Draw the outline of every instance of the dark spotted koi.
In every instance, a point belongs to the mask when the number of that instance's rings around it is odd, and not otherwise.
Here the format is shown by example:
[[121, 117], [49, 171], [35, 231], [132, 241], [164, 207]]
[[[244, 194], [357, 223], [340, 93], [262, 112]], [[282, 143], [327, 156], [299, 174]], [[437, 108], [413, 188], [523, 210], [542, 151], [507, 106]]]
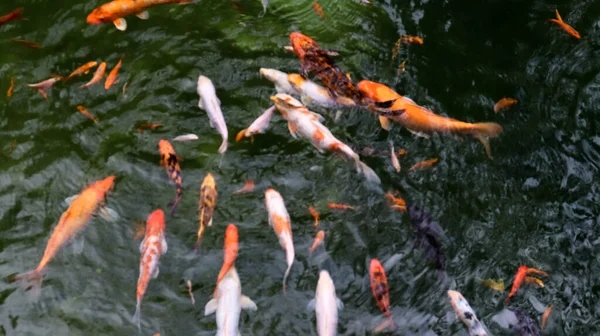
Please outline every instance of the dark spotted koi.
[[176, 188], [176, 197], [174, 201], [170, 202], [168, 206], [172, 207], [171, 215], [175, 214], [177, 207], [181, 199], [182, 193], [182, 183], [181, 170], [179, 162], [183, 160], [180, 156], [177, 155], [173, 147], [167, 140], [161, 139], [159, 142], [159, 149], [161, 158], [160, 165], [165, 167], [168, 175], [171, 181], [175, 184]]

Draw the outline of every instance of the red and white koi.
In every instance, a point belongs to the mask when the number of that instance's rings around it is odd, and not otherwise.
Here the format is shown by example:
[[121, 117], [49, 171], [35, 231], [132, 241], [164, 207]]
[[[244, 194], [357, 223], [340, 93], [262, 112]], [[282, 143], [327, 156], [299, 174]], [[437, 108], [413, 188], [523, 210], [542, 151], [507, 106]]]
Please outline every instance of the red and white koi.
[[324, 270], [321, 270], [317, 286], [315, 298], [309, 302], [308, 307], [309, 310], [315, 310], [317, 322], [317, 331], [319, 336], [335, 336], [337, 332], [338, 309], [343, 309], [343, 303], [337, 298], [334, 284], [328, 272]]
[[197, 92], [200, 97], [198, 105], [200, 109], [202, 109], [206, 111], [210, 120], [210, 125], [215, 128], [221, 135], [223, 141], [219, 149], [219, 153], [222, 154], [227, 150], [228, 132], [224, 117], [220, 107], [222, 102], [217, 98], [215, 88], [211, 80], [206, 77], [201, 75], [198, 79], [197, 86]]
[[289, 215], [285, 206], [284, 201], [280, 193], [270, 187], [265, 193], [265, 202], [268, 213], [269, 223], [274, 230], [279, 239], [280, 244], [284, 248], [286, 252], [287, 268], [283, 280], [283, 291], [286, 292], [286, 281], [289, 275], [295, 256], [295, 252], [292, 237], [291, 223]]
[[165, 217], [164, 213], [161, 209], [157, 209], [149, 215], [146, 226], [145, 237], [140, 246], [140, 251], [141, 255], [140, 262], [140, 274], [138, 279], [136, 295], [137, 300], [136, 309], [131, 321], [140, 329], [141, 309], [141, 302], [151, 279], [155, 279], [159, 273], [159, 262], [160, 256], [166, 254], [168, 247], [165, 238]]
[[488, 335], [480, 321], [478, 319], [474, 311], [469, 304], [462, 294], [456, 291], [452, 290], [448, 290], [447, 294], [450, 298], [451, 304], [455, 312], [457, 317], [466, 325], [470, 336], [486, 336]]

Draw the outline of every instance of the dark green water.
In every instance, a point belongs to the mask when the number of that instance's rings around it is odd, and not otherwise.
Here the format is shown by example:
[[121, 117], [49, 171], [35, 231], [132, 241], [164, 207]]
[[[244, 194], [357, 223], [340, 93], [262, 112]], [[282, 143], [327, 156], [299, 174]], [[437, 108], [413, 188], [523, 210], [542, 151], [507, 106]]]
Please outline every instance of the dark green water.
[[[321, 1], [327, 19], [323, 21], [313, 12], [310, 1], [273, 0], [263, 18], [261, 1], [241, 1], [242, 14], [228, 1], [205, 1], [185, 6], [171, 5], [151, 9], [149, 21], [128, 17], [128, 32], [119, 32], [110, 24], [89, 27], [84, 19], [101, 1], [1, 1], [0, 15], [22, 5], [29, 21], [14, 22], [0, 27], [0, 218], [0, 335], [134, 335], [138, 329], [132, 324], [139, 259], [139, 241], [133, 241], [133, 223], [172, 200], [175, 191], [159, 161], [157, 140], [189, 132], [199, 134], [200, 141], [173, 144], [183, 160], [184, 195], [176, 216], [167, 218], [168, 253], [161, 258], [160, 276], [151, 282], [142, 305], [142, 335], [212, 335], [216, 332], [215, 316], [203, 316], [223, 259], [223, 235], [228, 222], [238, 225], [241, 251], [236, 264], [244, 293], [256, 301], [259, 311], [240, 315], [240, 332], [245, 335], [316, 335], [314, 313], [305, 311], [307, 302], [314, 297], [319, 268], [327, 257], [323, 249], [309, 257], [314, 232], [307, 206], [319, 209], [332, 276], [345, 308], [339, 315], [339, 335], [369, 335], [381, 320], [368, 283], [368, 262], [374, 257], [386, 264], [397, 335], [466, 335], [465, 328], [454, 316], [446, 295], [448, 287], [462, 292], [494, 336], [505, 334], [492, 320], [507, 295], [481, 286], [478, 279], [501, 278], [509, 285], [519, 265], [541, 268], [552, 276], [544, 289], [525, 285], [509, 304], [538, 320], [547, 304], [554, 307], [545, 335], [600, 335], [599, 190], [597, 173], [600, 166], [599, 118], [600, 60], [599, 1], [376, 1], [370, 7], [351, 0]], [[300, 62], [284, 49], [290, 32], [298, 30], [312, 37], [325, 48], [340, 50], [339, 65], [356, 79], [378, 80], [441, 114], [471, 122], [490, 121], [501, 123], [505, 132], [491, 142], [494, 161], [488, 160], [479, 142], [469, 138], [461, 142], [449, 137], [418, 138], [397, 125], [387, 134], [371, 114], [356, 110], [345, 112], [337, 124], [330, 118], [324, 123], [341, 140], [357, 150], [372, 146], [383, 154], [364, 158], [382, 180], [382, 190], [370, 188], [351, 166], [331, 155], [318, 154], [308, 142], [293, 140], [279, 115], [266, 134], [237, 144], [231, 139], [271, 105], [272, 84], [258, 75], [260, 66], [295, 72]], [[48, 266], [40, 298], [34, 298], [6, 278], [37, 267], [52, 230], [66, 207], [63, 201], [92, 182], [113, 174], [119, 177], [106, 203], [122, 217], [116, 223], [94, 218], [84, 231], [85, 245], [80, 255], [67, 245]], [[409, 200], [422, 206], [445, 228], [448, 282], [443, 283], [420, 249], [413, 249], [413, 232], [407, 215], [388, 209], [382, 193], [396, 188]], [[296, 255], [286, 295], [281, 292], [285, 255], [267, 222], [263, 193], [269, 185], [282, 193], [291, 216]], [[119, 84], [107, 91], [99, 84], [86, 90], [79, 89], [92, 75], [54, 85], [47, 101], [24, 85], [49, 78], [50, 73], [66, 74], [87, 61], [108, 61], [110, 70], [124, 55]], [[219, 134], [209, 126], [206, 113], [197, 107], [196, 79], [201, 74], [213, 79], [230, 132], [229, 148], [219, 166]], [[199, 186], [208, 171], [215, 175], [219, 193], [213, 227], [207, 230], [199, 257], [190, 254], [195, 239]], [[400, 33], [424, 37], [423, 46], [402, 47], [399, 59], [407, 60], [405, 73], [395, 76], [399, 61], [391, 62], [391, 50]], [[400, 175], [394, 172], [388, 157], [388, 139], [408, 151]], [[545, 20], [553, 17], [555, 8], [583, 37], [578, 41]], [[441, 159], [433, 169], [409, 173], [407, 168], [415, 162], [435, 157]], [[496, 114], [492, 107], [504, 95], [520, 100], [511, 110]], [[248, 179], [255, 179], [258, 188], [253, 194], [231, 195]], [[357, 212], [327, 210], [327, 201], [361, 206]], [[44, 49], [30, 49], [10, 41], [13, 37], [43, 43]], [[82, 104], [101, 121], [98, 127], [76, 110]], [[162, 123], [164, 127], [140, 133], [135, 130], [140, 123]], [[184, 281], [192, 279], [196, 305], [191, 304]], [[5, 97], [11, 75], [17, 83], [12, 98]], [[127, 81], [130, 87], [124, 96], [121, 89]]]

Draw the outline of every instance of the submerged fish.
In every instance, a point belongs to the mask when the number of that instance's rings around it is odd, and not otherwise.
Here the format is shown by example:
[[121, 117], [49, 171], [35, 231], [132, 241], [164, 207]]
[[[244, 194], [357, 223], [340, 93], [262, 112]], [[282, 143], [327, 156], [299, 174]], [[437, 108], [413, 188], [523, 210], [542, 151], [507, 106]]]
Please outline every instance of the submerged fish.
[[409, 171], [417, 170], [421, 169], [425, 169], [431, 167], [437, 163], [438, 162], [438, 158], [433, 158], [435, 159], [426, 160], [418, 162], [409, 168]]
[[391, 157], [392, 165], [398, 174], [401, 170], [401, 167], [397, 156], [396, 155], [392, 141], [390, 141], [390, 145]]
[[315, 221], [314, 228], [317, 229], [319, 224], [319, 214], [316, 209], [311, 206], [309, 206], [308, 209], [309, 212], [313, 217]]
[[514, 99], [505, 97], [501, 99], [494, 105], [494, 112], [498, 113], [499, 111], [503, 109], [507, 109], [511, 106], [518, 103], [518, 101]]
[[86, 88], [101, 81], [104, 76], [107, 64], [103, 61], [98, 67], [91, 80], [87, 83], [81, 86], [81, 88]]
[[124, 17], [129, 15], [134, 14], [141, 19], [148, 19], [149, 15], [147, 11], [148, 8], [159, 5], [175, 3], [184, 4], [191, 3], [191, 0], [113, 0], [113, 1], [106, 3], [95, 9], [87, 16], [86, 22], [93, 25], [111, 22], [116, 26], [116, 28], [122, 31], [126, 30], [127, 24]]
[[287, 268], [284, 275], [283, 282], [283, 291], [285, 294], [286, 288], [286, 281], [289, 275], [295, 256], [295, 252], [293, 243], [290, 218], [283, 199], [280, 193], [270, 187], [265, 193], [265, 203], [268, 213], [268, 218], [270, 226], [273, 228], [279, 240], [280, 244], [286, 251]]
[[217, 98], [215, 88], [211, 80], [206, 77], [201, 75], [198, 79], [197, 88], [197, 92], [200, 97], [198, 105], [199, 107], [207, 112], [211, 126], [216, 128], [222, 138], [222, 143], [219, 149], [219, 154], [224, 154], [227, 149], [228, 132], [224, 117], [220, 107], [222, 102]]
[[193, 134], [183, 134], [185, 135], [180, 135], [174, 138], [173, 137], [173, 141], [177, 141], [181, 142], [197, 140], [199, 139], [197, 135]]
[[513, 312], [516, 318], [517, 322], [512, 328], [518, 336], [540, 336], [541, 331], [536, 321], [535, 321], [525, 314], [519, 310], [515, 309], [507, 309], [512, 312]]
[[20, 7], [7, 14], [3, 16], [0, 16], [0, 26], [11, 21], [20, 20], [26, 20], [28, 19], [22, 17], [22, 14], [24, 10], [24, 8]]
[[231, 194], [238, 194], [252, 192], [255, 188], [255, 184], [253, 180], [249, 179], [250, 180], [246, 180], [244, 186], [240, 189], [236, 191], [235, 191]]
[[427, 257], [435, 261], [436, 266], [442, 278], [445, 270], [445, 256], [441, 239], [443, 231], [437, 222], [432, 221], [432, 218], [426, 213], [414, 205], [412, 205], [407, 208], [408, 213], [413, 225], [415, 237], [415, 245], [424, 249]]
[[311, 300], [308, 305], [308, 310], [315, 310], [317, 322], [317, 332], [319, 336], [335, 336], [337, 332], [338, 309], [343, 309], [343, 303], [337, 298], [334, 284], [329, 273], [325, 270], [321, 270], [320, 273], [315, 296], [315, 299]]
[[212, 174], [208, 173], [201, 185], [200, 190], [200, 195], [198, 207], [199, 225], [197, 236], [196, 249], [199, 248], [205, 228], [212, 226], [213, 216], [214, 210], [216, 206], [217, 192], [216, 183]]
[[83, 106], [82, 105], [78, 105], [77, 108], [82, 114], [93, 121], [97, 124], [98, 124], [98, 120]]
[[7, 97], [11, 97], [14, 89], [14, 77], [11, 77], [10, 80], [10, 86], [8, 90], [7, 91]]
[[514, 296], [523, 283], [526, 279], [528, 274], [537, 274], [549, 277], [547, 273], [543, 271], [533, 268], [529, 268], [525, 265], [523, 265], [518, 268], [517, 272], [513, 281], [512, 287], [510, 292], [504, 303], [505, 305], [509, 303], [510, 298]]
[[169, 177], [171, 181], [175, 184], [176, 188], [176, 197], [174, 201], [170, 202], [168, 206], [172, 206], [171, 215], [174, 215], [182, 196], [182, 182], [181, 169], [179, 163], [183, 159], [177, 155], [173, 147], [167, 140], [161, 139], [158, 144], [160, 156], [161, 156], [160, 166], [164, 166]]
[[236, 142], [238, 142], [245, 137], [252, 137], [253, 135], [260, 134], [264, 133], [269, 127], [270, 121], [273, 115], [276, 110], [276, 106], [273, 106], [263, 112], [248, 128], [244, 129], [237, 134], [236, 138]]
[[111, 70], [105, 82], [105, 90], [108, 90], [115, 82], [119, 71], [121, 67], [122, 63], [124, 57], [121, 57], [119, 61], [115, 67]]
[[562, 29], [570, 35], [578, 39], [580, 39], [580, 34], [572, 27], [568, 24], [563, 21], [557, 9], [556, 10], [556, 19], [550, 19], [546, 21], [555, 23]]
[[422, 45], [423, 43], [423, 39], [417, 36], [405, 36], [401, 38], [402, 42], [406, 44], [418, 44]]
[[313, 244], [310, 249], [310, 253], [314, 252], [315, 249], [322, 244], [324, 239], [325, 233], [323, 230], [320, 230], [316, 235], [314, 239]]
[[41, 44], [25, 40], [19, 39], [12, 39], [13, 42], [19, 43], [26, 46], [30, 48], [39, 49], [43, 48], [43, 46]]
[[[384, 323], [386, 326], [388, 323], [393, 330], [394, 328], [393, 320], [390, 313], [390, 305], [389, 288], [385, 271], [378, 259], [371, 259], [369, 270], [371, 289], [377, 305], [384, 315], [388, 320]], [[375, 329], [382, 330], [381, 325]]]
[[474, 311], [469, 304], [462, 294], [456, 291], [449, 289], [447, 293], [457, 317], [466, 325], [470, 336], [486, 336], [488, 335], [480, 321], [478, 319]]

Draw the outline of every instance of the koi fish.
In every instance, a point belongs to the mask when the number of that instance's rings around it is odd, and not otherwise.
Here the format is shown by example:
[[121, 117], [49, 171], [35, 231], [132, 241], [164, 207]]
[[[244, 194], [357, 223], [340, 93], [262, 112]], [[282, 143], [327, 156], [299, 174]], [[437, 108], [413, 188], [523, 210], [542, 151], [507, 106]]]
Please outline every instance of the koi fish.
[[390, 141], [391, 158], [392, 164], [397, 173], [398, 173], [401, 171], [401, 167], [397, 156], [396, 156], [393, 144], [394, 143]]
[[90, 70], [91, 68], [95, 67], [98, 63], [95, 61], [91, 61], [81, 66], [72, 72], [71, 74], [64, 78], [64, 81], [68, 81], [71, 78], [75, 76], [80, 76], [83, 74], [87, 74]]
[[425, 169], [430, 167], [434, 165], [438, 162], [438, 158], [433, 158], [435, 159], [426, 160], [419, 162], [410, 167], [409, 170], [410, 171], [421, 169]]
[[405, 59], [404, 61], [402, 61], [398, 67], [397, 74], [398, 77], [402, 71], [403, 72], [405, 71], [405, 67], [406, 61]]
[[330, 209], [344, 210], [348, 210], [348, 209], [352, 210], [356, 210], [357, 209], [353, 206], [329, 202], [327, 204]]
[[378, 116], [378, 117], [380, 124], [381, 128], [389, 132], [390, 128], [391, 128], [390, 119], [387, 118], [382, 116]]
[[198, 206], [199, 222], [199, 227], [197, 235], [196, 249], [200, 248], [200, 245], [204, 230], [208, 227], [212, 226], [213, 216], [214, 211], [216, 204], [217, 194], [217, 190], [215, 181], [212, 174], [208, 173], [203, 182], [200, 188], [200, 197]]
[[22, 17], [22, 14], [24, 10], [25, 9], [21, 7], [14, 10], [8, 14], [4, 15], [5, 16], [0, 16], [0, 26], [7, 23], [11, 21], [20, 20], [26, 20], [28, 19]]
[[263, 6], [263, 17], [266, 14], [267, 8], [270, 1], [271, 0], [261, 0], [261, 2]]
[[190, 280], [187, 280], [186, 284], [187, 284], [188, 293], [192, 302], [193, 305], [195, 305], [195, 299], [192, 290], [192, 284]]
[[93, 10], [87, 17], [86, 22], [89, 24], [95, 25], [110, 22], [112, 22], [118, 30], [125, 31], [127, 27], [127, 23], [124, 17], [133, 14], [144, 20], [149, 18], [149, 15], [147, 11], [148, 8], [159, 5], [175, 3], [184, 4], [191, 3], [191, 0], [146, 0], [142, 1], [134, 0], [114, 0]]
[[157, 128], [162, 126], [162, 124], [156, 123], [142, 123], [144, 124], [140, 124], [140, 128], [156, 129]]
[[288, 80], [288, 74], [275, 69], [265, 68], [260, 68], [259, 72], [261, 76], [265, 77], [268, 80], [272, 82], [275, 86], [277, 93], [295, 94], [299, 95], [300, 93], [296, 91]]
[[492, 279], [487, 279], [489, 280], [482, 280], [482, 285], [486, 287], [490, 288], [497, 291], [504, 291], [505, 289], [505, 285], [503, 280], [501, 278], [500, 280], [496, 281]]
[[233, 194], [238, 194], [251, 192], [255, 189], [255, 185], [253, 180], [246, 180], [244, 186], [240, 189], [232, 193]]
[[25, 40], [19, 39], [13, 39], [10, 41], [14, 42], [19, 43], [30, 48], [36, 49], [40, 49], [44, 47], [40, 44], [33, 42]]
[[312, 246], [310, 249], [310, 253], [314, 252], [314, 251], [317, 247], [323, 243], [324, 238], [325, 234], [323, 230], [320, 230], [316, 235]]
[[284, 248], [286, 252], [287, 268], [284, 275], [283, 282], [283, 292], [286, 293], [286, 281], [289, 275], [295, 256], [294, 246], [293, 244], [290, 218], [283, 199], [280, 193], [271, 188], [268, 188], [265, 193], [265, 202], [268, 213], [269, 224], [274, 230], [279, 239], [280, 245]]
[[541, 329], [544, 329], [547, 323], [547, 321], [552, 310], [552, 305], [550, 305], [545, 311], [542, 317], [541, 322]]
[[333, 136], [330, 130], [320, 122], [323, 118], [319, 115], [310, 111], [303, 105], [299, 101], [288, 95], [282, 93], [270, 97], [282, 115], [288, 122], [288, 127], [291, 134], [295, 139], [299, 135], [304, 138], [308, 139], [317, 150], [322, 153], [326, 151], [333, 152], [354, 163], [357, 172], [362, 173], [369, 182], [380, 184], [380, 179], [374, 171], [360, 160], [359, 156], [348, 146]]
[[518, 101], [514, 99], [505, 97], [501, 99], [494, 105], [494, 112], [498, 113], [499, 111], [503, 109], [507, 109], [511, 106], [518, 103]]
[[389, 207], [395, 210], [406, 211], [406, 203], [403, 199], [399, 197], [395, 197], [391, 192], [386, 192], [385, 197], [389, 204]]
[[183, 135], [178, 136], [172, 139], [175, 141], [183, 142], [197, 140], [199, 139], [197, 135], [193, 134], [185, 134]]
[[337, 333], [337, 328], [338, 310], [343, 309], [343, 303], [336, 296], [334, 284], [329, 274], [326, 270], [321, 270], [320, 273], [316, 291], [315, 298], [309, 302], [307, 309], [310, 310], [315, 310], [317, 322], [317, 331], [319, 336], [335, 336]]
[[264, 111], [264, 113], [255, 120], [248, 128], [244, 129], [237, 134], [236, 139], [237, 143], [245, 137], [251, 137], [257, 134], [262, 134], [268, 129], [271, 119], [273, 115], [276, 110], [276, 106], [273, 106], [268, 109]]
[[525, 283], [528, 284], [533, 284], [538, 286], [542, 288], [546, 287], [542, 281], [542, 280], [532, 277], [527, 276], [525, 279]]
[[77, 108], [82, 114], [93, 121], [97, 124], [98, 124], [98, 120], [83, 106], [82, 105], [78, 105]]
[[452, 290], [448, 290], [447, 294], [448, 294], [452, 306], [455, 312], [457, 317], [465, 324], [468, 330], [470, 336], [486, 336], [488, 335], [483, 326], [476, 316], [476, 314], [462, 294], [456, 291]]
[[309, 206], [308, 209], [309, 212], [313, 217], [315, 221], [314, 227], [315, 229], [318, 227], [319, 223], [319, 214], [316, 209], [315, 209], [311, 206]]
[[404, 149], [400, 149], [402, 150], [398, 151], [396, 155], [400, 157], [405, 155], [407, 154], [407, 150], [403, 148]]
[[517, 323], [512, 326], [512, 328], [517, 335], [522, 336], [540, 336], [541, 332], [539, 326], [538, 328], [537, 322], [532, 319], [528, 316], [522, 312], [516, 309], [507, 309], [515, 315]]
[[393, 62], [399, 53], [401, 48], [401, 43], [402, 39], [401, 38], [397, 40], [392, 50], [392, 60]]
[[138, 329], [141, 329], [140, 323], [141, 317], [141, 302], [151, 279], [155, 279], [159, 273], [159, 258], [167, 252], [168, 248], [165, 238], [165, 217], [164, 213], [161, 209], [157, 209], [149, 215], [147, 220], [145, 237], [140, 246], [140, 251], [141, 255], [140, 262], [140, 274], [138, 279], [136, 295], [137, 301], [135, 313], [132, 318], [132, 322], [138, 326]]
[[417, 36], [405, 36], [401, 38], [402, 42], [406, 44], [418, 44], [422, 45], [423, 43], [423, 39]]
[[[376, 259], [372, 259], [370, 263], [370, 267], [369, 271], [370, 275], [370, 281], [372, 292], [376, 301], [377, 305], [384, 315], [389, 320], [383, 324], [389, 324], [392, 329], [394, 328], [393, 320], [390, 313], [390, 301], [388, 284], [386, 275], [383, 267], [380, 262]], [[381, 326], [376, 329], [381, 330]]]
[[518, 268], [517, 272], [513, 281], [512, 287], [510, 292], [504, 303], [506, 305], [512, 296], [514, 296], [525, 280], [526, 276], [529, 274], [536, 274], [545, 276], [549, 277], [547, 273], [543, 271], [533, 268], [529, 268], [525, 265], [523, 265]]
[[39, 292], [43, 278], [43, 272], [49, 263], [63, 246], [73, 238], [84, 228], [98, 208], [103, 205], [105, 198], [113, 188], [116, 176], [111, 176], [93, 183], [83, 190], [71, 203], [67, 210], [63, 213], [48, 242], [42, 258], [37, 268], [31, 271], [15, 276], [15, 280], [31, 282], [36, 296]]
[[298, 32], [294, 32], [290, 34], [290, 40], [295, 54], [299, 57], [301, 64], [300, 75], [307, 78], [310, 71], [334, 94], [347, 97], [356, 102], [362, 102], [362, 94], [342, 70], [338, 67], [330, 56], [311, 38]]
[[328, 89], [317, 84], [309, 80], [304, 78], [298, 74], [288, 74], [287, 79], [290, 84], [301, 97], [301, 102], [306, 105], [317, 105], [326, 108], [334, 108], [355, 106], [356, 104], [352, 99], [345, 97], [332, 95]]
[[325, 19], [325, 15], [322, 8], [321, 7], [318, 3], [319, 2], [315, 1], [312, 6], [316, 14], [317, 13], [323, 20]]
[[219, 153], [222, 154], [227, 150], [228, 130], [220, 107], [221, 103], [219, 99], [217, 98], [215, 88], [211, 80], [206, 77], [201, 75], [198, 79], [197, 88], [197, 92], [200, 97], [198, 105], [200, 109], [205, 110], [208, 114], [210, 121], [210, 125], [218, 130], [221, 135], [223, 141], [219, 149]]
[[182, 196], [182, 181], [181, 170], [179, 162], [183, 160], [180, 156], [177, 155], [173, 147], [167, 140], [161, 139], [158, 145], [161, 158], [160, 166], [164, 166], [171, 181], [175, 184], [176, 188], [176, 198], [172, 201], [167, 205], [172, 207], [171, 215], [174, 215]]
[[61, 79], [61, 78], [54, 77], [49, 79], [48, 79], [38, 83], [32, 84], [27, 84], [28, 87], [36, 89], [47, 101], [47, 92], [44, 90], [51, 88], [54, 84], [55, 83]]
[[216, 313], [216, 319], [218, 331], [216, 335], [221, 336], [236, 336], [240, 335], [238, 328], [240, 314], [242, 309], [256, 311], [258, 306], [248, 297], [242, 294], [240, 279], [236, 270], [235, 266], [231, 266], [225, 275], [217, 288], [216, 296], [209, 301], [206, 305], [204, 315], [207, 316]]
[[557, 9], [556, 10], [556, 19], [550, 19], [546, 21], [549, 22], [553, 22], [557, 24], [562, 29], [570, 35], [578, 39], [580, 39], [580, 34], [572, 27], [563, 21]]
[[444, 277], [443, 273], [445, 270], [445, 256], [441, 239], [443, 231], [437, 222], [432, 221], [432, 218], [426, 213], [414, 205], [412, 205], [407, 208], [409, 216], [413, 225], [415, 237], [415, 245], [423, 248], [428, 258], [435, 260], [436, 268], [440, 273], [440, 278]]
[[229, 224], [226, 229], [224, 243], [224, 259], [222, 267], [217, 278], [216, 286], [214, 294], [215, 298], [216, 297], [220, 283], [229, 271], [231, 268], [235, 267], [235, 262], [237, 258], [239, 247], [239, 239], [237, 227], [233, 224]]
[[7, 97], [11, 97], [13, 92], [14, 86], [14, 77], [11, 77], [10, 82], [10, 86], [7, 92]]
[[108, 90], [115, 82], [122, 64], [123, 58], [125, 57], [121, 57], [119, 61], [115, 67], [111, 70], [105, 82], [104, 86], [105, 90]]
[[102, 62], [98, 67], [91, 80], [87, 83], [81, 86], [81, 88], [86, 88], [101, 81], [105, 73], [106, 67], [107, 66], [105, 62]]
[[427, 109], [417, 105], [411, 100], [398, 94], [385, 85], [366, 80], [364, 80], [358, 83], [358, 87], [365, 97], [375, 103], [371, 105], [371, 108], [380, 114], [403, 126], [416, 135], [428, 137], [429, 134], [436, 133], [447, 133], [459, 135], [471, 135], [480, 141], [483, 145], [489, 158], [492, 159], [490, 146], [488, 138], [493, 138], [502, 132], [502, 127], [495, 123], [468, 123], [438, 115]]

